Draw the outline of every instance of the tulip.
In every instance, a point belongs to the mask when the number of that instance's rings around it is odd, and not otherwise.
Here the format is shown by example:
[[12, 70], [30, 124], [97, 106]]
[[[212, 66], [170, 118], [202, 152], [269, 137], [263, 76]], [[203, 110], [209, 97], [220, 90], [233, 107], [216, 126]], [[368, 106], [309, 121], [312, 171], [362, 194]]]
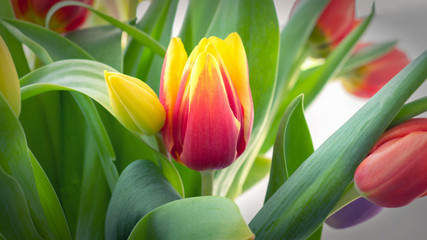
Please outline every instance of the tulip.
[[[315, 57], [326, 57], [351, 31], [359, 22], [355, 17], [355, 0], [331, 0], [324, 9], [317, 22], [314, 29], [309, 38], [309, 43], [311, 44], [313, 52], [311, 54]], [[302, 1], [298, 0], [294, 4], [291, 11], [291, 16], [300, 3]]]
[[[64, 0], [12, 0], [13, 9], [17, 18], [43, 26], [45, 25], [46, 16], [50, 8], [57, 3]], [[76, 29], [83, 24], [86, 19], [88, 12], [88, 10], [82, 7], [72, 6], [60, 8], [52, 17], [50, 24], [50, 29], [57, 32], [62, 33], [71, 31]], [[91, 5], [93, 4], [93, 0], [74, 0], [76, 1], [85, 3]]]
[[355, 185], [362, 196], [366, 198], [377, 205], [385, 207], [399, 207], [404, 206], [427, 193], [427, 118], [420, 118], [407, 121], [389, 130], [381, 137], [365, 160], [360, 164], [355, 173]]
[[[377, 92], [390, 80], [406, 66], [410, 61], [404, 52], [394, 47], [391, 51], [379, 58], [342, 76], [341, 80], [346, 90], [354, 95], [364, 98], [370, 98]], [[359, 51], [365, 47], [366, 47], [372, 44], [362, 44], [357, 47], [355, 52]]]
[[383, 208], [374, 204], [363, 198], [359, 198], [341, 209], [325, 220], [325, 224], [326, 223], [333, 228], [338, 229], [346, 228], [354, 226], [368, 220], [373, 217], [377, 215]]
[[192, 52], [188, 58], [180, 38], [173, 38], [167, 50], [163, 66], [160, 89], [160, 100], [166, 111], [166, 121], [162, 133], [166, 147], [172, 156], [179, 162], [194, 170], [200, 171], [221, 169], [230, 165], [246, 148], [251, 131], [253, 120], [253, 106], [249, 83], [248, 68], [244, 47], [238, 33], [232, 33], [224, 40], [214, 37], [207, 39], [202, 39]]
[[13, 110], [17, 116], [19, 116], [21, 107], [21, 96], [19, 80], [17, 72], [11, 55], [8, 49], [6, 44], [0, 35], [0, 60], [1, 64], [0, 71], [0, 93], [5, 99]]
[[138, 79], [119, 73], [112, 73], [105, 71], [105, 78], [107, 85], [110, 102], [114, 116], [127, 128], [132, 132], [138, 135], [152, 135], [158, 132], [163, 126], [165, 119], [165, 111], [156, 94], [147, 84]]

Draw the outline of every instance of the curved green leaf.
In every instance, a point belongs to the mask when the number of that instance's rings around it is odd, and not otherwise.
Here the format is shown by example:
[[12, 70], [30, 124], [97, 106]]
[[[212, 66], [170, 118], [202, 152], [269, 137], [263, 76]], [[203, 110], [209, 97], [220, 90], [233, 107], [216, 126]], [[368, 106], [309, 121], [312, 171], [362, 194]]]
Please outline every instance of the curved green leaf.
[[244, 221], [237, 206], [230, 199], [219, 197], [198, 197], [174, 201], [157, 208], [146, 215], [136, 225], [128, 239], [131, 240], [141, 239], [154, 240], [158, 239], [167, 240], [185, 239], [188, 240], [197, 240], [201, 239], [208, 240], [212, 239], [233, 240], [241, 240], [254, 239], [254, 236]]
[[207, 33], [207, 36], [212, 35], [224, 38], [232, 32], [237, 32], [240, 36], [244, 44], [247, 56], [249, 70], [250, 82], [254, 107], [254, 121], [252, 135], [246, 152], [229, 167], [217, 173], [215, 181], [214, 194], [224, 196], [234, 197], [239, 194], [256, 157], [258, 153], [260, 145], [259, 139], [263, 134], [270, 107], [275, 86], [279, 45], [279, 29], [276, 11], [273, 1], [242, 0], [234, 1], [223, 0], [220, 3]]
[[347, 122], [336, 132], [323, 143], [321, 147], [314, 152], [276, 192], [267, 202], [250, 223], [251, 228], [255, 233], [258, 239], [304, 239], [308, 237], [321, 225], [352, 180], [356, 168], [364, 158], [398, 112], [406, 100], [424, 81], [427, 77], [427, 50], [405, 68], [390, 81], [373, 97]]
[[44, 55], [49, 54], [54, 61], [66, 59], [89, 59], [93, 60], [94, 58], [89, 54], [71, 41], [59, 34], [51, 31], [38, 25], [27, 22], [26, 21], [10, 19], [2, 19], [0, 22], [2, 24], [8, 29], [10, 33], [20, 40], [25, 44], [30, 43], [29, 47], [32, 46], [32, 47], [37, 46], [38, 49], [44, 49], [45, 51]]
[[158, 42], [146, 33], [129, 24], [123, 23], [118, 20], [99, 11], [84, 3], [75, 1], [61, 1], [52, 6], [46, 16], [46, 23], [47, 27], [51, 18], [56, 11], [63, 7], [70, 6], [77, 6], [84, 7], [113, 25], [121, 29], [140, 42], [150, 48], [155, 52], [161, 56], [164, 56], [166, 51], [165, 47]]
[[137, 222], [150, 211], [166, 203], [180, 199], [180, 196], [167, 180], [163, 176], [161, 171], [155, 164], [150, 161], [144, 160], [139, 160], [130, 164], [122, 173], [115, 189], [112, 195], [108, 208], [106, 219], [106, 239], [127, 239], [130, 233]]
[[2, 195], [0, 199], [0, 240], [3, 235], [5, 239], [42, 239], [37, 232], [33, 224], [23, 191], [17, 181], [12, 177], [5, 173], [3, 169], [0, 166], [0, 191]]
[[406, 104], [403, 107], [393, 120], [390, 125], [389, 128], [393, 127], [401, 123], [427, 111], [427, 97], [422, 97], [424, 98], [421, 98]]
[[255, 160], [247, 177], [243, 186], [242, 187], [242, 193], [248, 190], [256, 184], [263, 179], [268, 176], [269, 172], [270, 174], [272, 160], [269, 158], [263, 155], [258, 155]]
[[309, 130], [304, 116], [303, 103], [303, 95], [300, 95], [291, 102], [284, 114], [279, 128], [274, 146], [272, 163], [269, 181], [265, 201], [267, 201], [276, 191], [314, 151], [314, 149]]

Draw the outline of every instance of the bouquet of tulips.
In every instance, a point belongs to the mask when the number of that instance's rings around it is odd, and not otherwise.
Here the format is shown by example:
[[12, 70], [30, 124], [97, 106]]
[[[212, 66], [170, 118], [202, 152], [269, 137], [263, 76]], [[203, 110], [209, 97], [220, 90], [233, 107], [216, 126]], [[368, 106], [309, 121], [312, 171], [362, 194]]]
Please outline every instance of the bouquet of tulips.
[[[427, 194], [427, 119], [413, 118], [427, 110], [427, 97], [404, 104], [427, 77], [427, 51], [412, 61], [392, 41], [383, 43], [360, 43], [360, 38], [374, 18], [375, 6], [369, 15], [360, 19], [355, 17], [355, 0], [296, 0], [286, 25], [280, 30], [275, 6], [272, 0], [189, 0], [178, 38], [171, 35], [179, 0], [152, 0], [145, 12], [137, 17], [138, 1], [100, 0], [63, 1], [59, 0], [0, 0], [0, 156], [0, 239], [314, 239], [321, 239], [323, 223], [339, 228], [355, 225], [374, 215], [383, 207], [401, 207]], [[315, 150], [303, 111], [331, 79], [339, 79], [350, 93], [370, 100], [319, 148]], [[250, 222], [246, 223], [233, 200], [268, 175], [269, 181], [264, 205]]]

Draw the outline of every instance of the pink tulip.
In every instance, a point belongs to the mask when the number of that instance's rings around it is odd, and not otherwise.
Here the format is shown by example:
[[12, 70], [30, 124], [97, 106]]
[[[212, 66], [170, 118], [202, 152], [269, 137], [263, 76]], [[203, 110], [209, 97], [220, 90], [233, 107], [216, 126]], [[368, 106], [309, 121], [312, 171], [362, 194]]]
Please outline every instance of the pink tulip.
[[[410, 61], [404, 52], [394, 47], [391, 51], [379, 58], [343, 76], [342, 79], [343, 84], [346, 90], [359, 97], [368, 98], [372, 97], [377, 92], [390, 80], [406, 66]], [[356, 52], [370, 45], [365, 43], [366, 44], [361, 44], [356, 48]]]
[[[359, 22], [355, 17], [355, 0], [331, 0], [326, 7], [320, 16], [314, 29], [309, 39], [309, 41], [314, 47], [315, 52], [311, 53], [316, 57], [324, 57], [328, 55], [330, 51], [334, 49], [351, 31]], [[300, 0], [297, 0], [294, 4], [291, 13], [295, 10], [300, 2]]]
[[[14, 10], [15, 14], [17, 18], [40, 25], [44, 26], [45, 22], [46, 16], [50, 8], [55, 4], [64, 0], [11, 0]], [[50, 28], [54, 31], [61, 33], [71, 31], [76, 29], [83, 24], [88, 14], [88, 10], [82, 7], [70, 6], [59, 9], [52, 17], [50, 24]], [[93, 4], [93, 0], [74, 0], [81, 2], [91, 5]]]
[[202, 39], [188, 58], [180, 39], [176, 38], [172, 39], [165, 57], [162, 73], [160, 91], [160, 100], [166, 111], [166, 120], [162, 132], [163, 138], [166, 146], [171, 155], [179, 162], [194, 170], [199, 171], [224, 168], [230, 165], [246, 148], [251, 131], [253, 120], [253, 106], [249, 83], [248, 69], [245, 50], [238, 33], [232, 33], [224, 40], [214, 37], [207, 39]]
[[384, 134], [373, 148], [367, 158], [358, 167], [355, 174], [355, 184], [364, 197], [377, 205], [385, 207], [399, 207], [404, 206], [427, 193], [427, 118], [420, 118], [407, 121], [400, 125], [389, 130]]

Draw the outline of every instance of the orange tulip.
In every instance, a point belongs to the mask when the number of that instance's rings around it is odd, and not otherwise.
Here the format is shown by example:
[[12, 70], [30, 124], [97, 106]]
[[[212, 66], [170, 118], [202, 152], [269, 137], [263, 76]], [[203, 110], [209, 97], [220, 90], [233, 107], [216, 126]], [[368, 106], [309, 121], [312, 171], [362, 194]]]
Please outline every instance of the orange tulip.
[[160, 100], [166, 111], [166, 121], [162, 131], [163, 138], [166, 146], [171, 155], [178, 161], [191, 168], [198, 171], [224, 168], [230, 165], [246, 148], [251, 131], [253, 120], [253, 106], [249, 83], [248, 69], [245, 50], [238, 33], [232, 33], [224, 40], [214, 37], [207, 39], [202, 39], [192, 52], [188, 58], [180, 38], [173, 38], [169, 46], [164, 61], [161, 79], [160, 94]]
[[367, 158], [360, 164], [356, 171], [354, 179], [356, 186], [363, 196], [377, 205], [385, 207], [400, 207], [408, 204], [417, 198], [427, 194], [427, 118], [420, 118], [407, 121], [402, 124], [387, 131], [380, 139], [371, 151]]
[[[14, 11], [17, 18], [40, 25], [44, 26], [45, 22], [46, 16], [50, 8], [55, 4], [64, 0], [12, 0]], [[71, 31], [76, 29], [83, 24], [88, 14], [88, 10], [82, 7], [70, 6], [59, 9], [52, 17], [50, 24], [50, 28], [54, 31], [61, 33]], [[93, 4], [93, 0], [75, 0], [84, 3], [91, 5]]]

